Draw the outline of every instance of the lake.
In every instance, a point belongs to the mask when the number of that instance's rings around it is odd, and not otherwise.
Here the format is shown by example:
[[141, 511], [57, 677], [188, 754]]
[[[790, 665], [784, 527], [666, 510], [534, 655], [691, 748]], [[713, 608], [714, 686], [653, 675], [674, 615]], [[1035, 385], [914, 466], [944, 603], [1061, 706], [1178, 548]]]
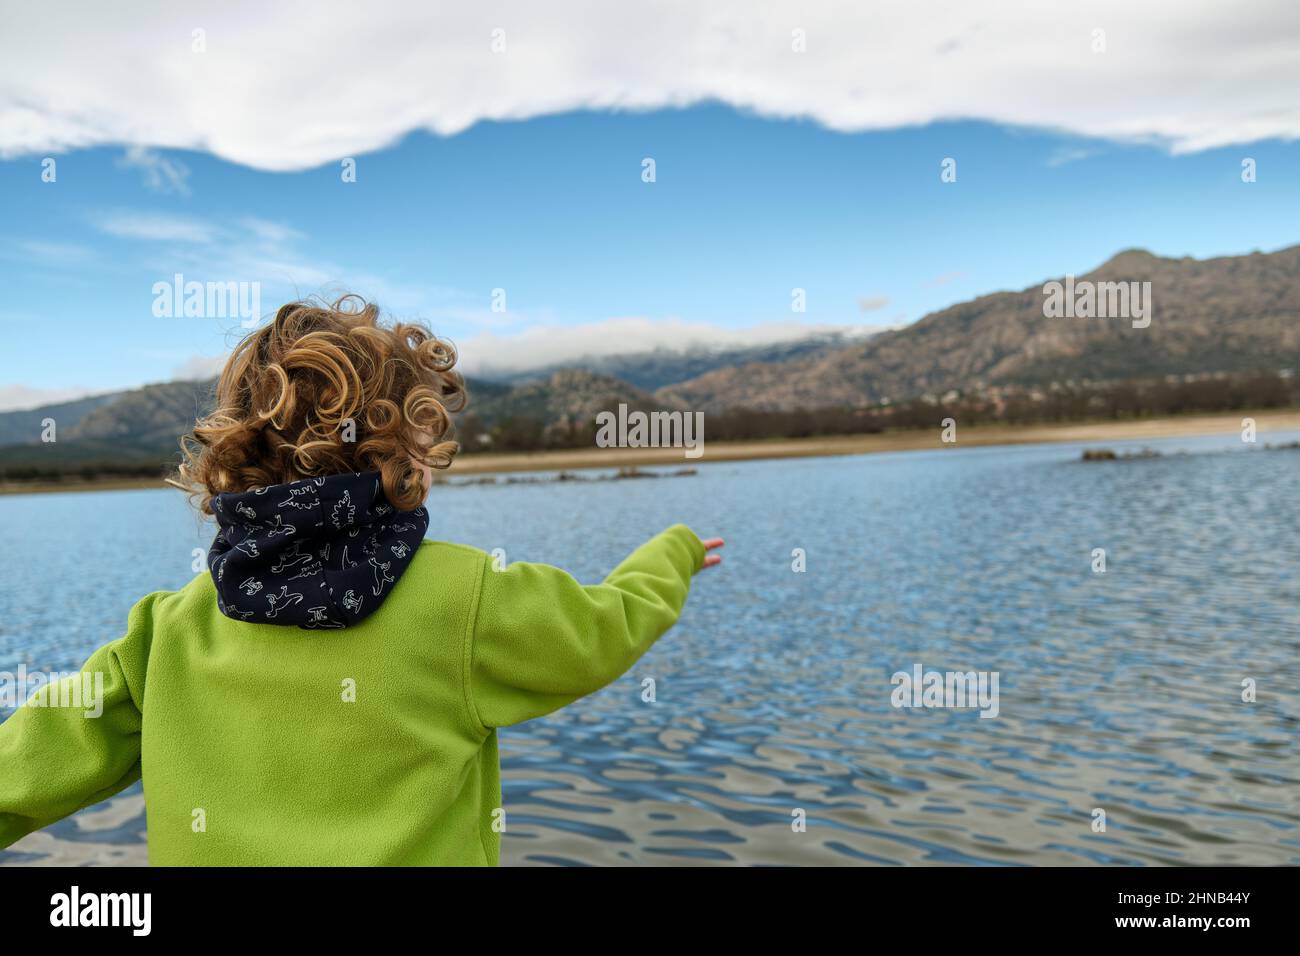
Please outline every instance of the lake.
[[[1083, 445], [1057, 444], [733, 463], [700, 463], [697, 475], [649, 480], [440, 487], [430, 496], [431, 536], [563, 566], [585, 582], [596, 582], [641, 540], [677, 520], [727, 540], [723, 566], [699, 574], [681, 621], [623, 679], [551, 717], [502, 732], [506, 864], [1300, 864], [1300, 759], [1295, 746], [1300, 717], [1300, 451], [1247, 446], [1227, 435], [1108, 445], [1117, 449], [1157, 448], [1161, 457], [1090, 463], [1079, 461]], [[76, 668], [95, 646], [121, 636], [128, 608], [148, 591], [178, 588], [191, 577], [192, 548], [207, 547], [212, 536], [176, 492], [161, 490], [0, 497], [0, 523], [8, 549], [0, 589], [0, 670]], [[145, 819], [139, 786], [0, 852], [3, 863], [143, 863]], [[893, 706], [891, 675], [916, 668], [999, 674], [998, 716], [970, 709]], [[641, 699], [646, 678], [655, 680], [655, 702]], [[1245, 680], [1255, 681], [1256, 701], [1242, 701]], [[1097, 548], [1105, 549], [1105, 572], [1094, 571]], [[1093, 830], [1096, 810], [1105, 811], [1105, 832]]]

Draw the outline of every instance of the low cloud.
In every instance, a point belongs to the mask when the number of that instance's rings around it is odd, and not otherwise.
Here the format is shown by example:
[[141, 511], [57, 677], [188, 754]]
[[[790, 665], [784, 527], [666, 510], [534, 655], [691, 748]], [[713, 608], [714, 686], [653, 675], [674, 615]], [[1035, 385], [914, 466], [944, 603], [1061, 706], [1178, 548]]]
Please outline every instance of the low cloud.
[[[755, 347], [825, 335], [864, 337], [882, 330], [885, 326], [808, 325], [792, 322], [772, 322], [737, 328], [681, 320], [626, 317], [569, 326], [540, 325], [512, 333], [482, 332], [466, 337], [453, 337], [459, 356], [458, 367], [467, 374], [485, 376], [522, 372], [563, 363], [656, 351], [682, 352], [697, 349], [718, 349]], [[228, 356], [193, 355], [172, 370], [175, 380], [202, 380], [218, 375]]]
[[227, 355], [216, 356], [194, 355], [173, 369], [173, 379], [183, 381], [191, 381], [204, 380], [214, 377], [220, 373], [227, 360]]
[[83, 387], [51, 388], [38, 388], [19, 383], [9, 385], [0, 385], [0, 412], [37, 408], [41, 406], [71, 401], [97, 394], [101, 394], [106, 390]]
[[771, 322], [736, 328], [682, 320], [623, 317], [570, 326], [538, 326], [512, 334], [482, 333], [456, 341], [462, 367], [471, 374], [524, 371], [585, 358], [597, 358], [662, 350], [675, 351], [753, 347], [801, 339], [822, 334], [866, 335], [879, 330], [875, 327], [819, 325], [815, 326], [794, 322]]

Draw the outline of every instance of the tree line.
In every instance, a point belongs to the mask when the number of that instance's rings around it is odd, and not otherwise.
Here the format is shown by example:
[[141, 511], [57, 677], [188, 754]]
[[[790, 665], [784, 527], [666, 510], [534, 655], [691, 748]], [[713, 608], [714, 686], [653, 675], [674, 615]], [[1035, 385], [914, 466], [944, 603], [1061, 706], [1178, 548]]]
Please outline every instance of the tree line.
[[[740, 409], [711, 413], [705, 416], [705, 434], [708, 441], [743, 441], [882, 433], [886, 431], [934, 428], [948, 416], [965, 425], [1019, 425], [1142, 418], [1300, 406], [1300, 380], [1288, 373], [1266, 371], [1171, 379], [1134, 380], [1112, 383], [1071, 383], [1040, 386], [1005, 386], [887, 404], [806, 408], [779, 411]], [[479, 451], [514, 452], [591, 447], [595, 443], [596, 423], [572, 418], [550, 423], [529, 415], [511, 415], [487, 425], [470, 412], [457, 423], [457, 437], [466, 453]]]
[[[705, 415], [705, 441], [748, 441], [882, 433], [887, 431], [937, 428], [946, 417], [964, 425], [1022, 425], [1084, 421], [1114, 421], [1193, 414], [1300, 407], [1300, 378], [1289, 372], [1263, 371], [1102, 383], [1070, 383], [1039, 386], [1002, 386], [886, 404], [810, 408], [779, 411], [736, 409]], [[142, 459], [138, 448], [129, 461], [98, 448], [66, 449], [67, 455], [52, 456], [39, 446], [25, 445], [0, 449], [0, 482], [19, 483], [157, 478], [174, 469], [174, 455], [160, 448], [155, 460]], [[594, 447], [597, 428], [595, 421], [570, 417], [554, 423], [529, 415], [510, 415], [487, 424], [471, 411], [459, 417], [455, 436], [465, 454], [492, 452], [527, 452]]]

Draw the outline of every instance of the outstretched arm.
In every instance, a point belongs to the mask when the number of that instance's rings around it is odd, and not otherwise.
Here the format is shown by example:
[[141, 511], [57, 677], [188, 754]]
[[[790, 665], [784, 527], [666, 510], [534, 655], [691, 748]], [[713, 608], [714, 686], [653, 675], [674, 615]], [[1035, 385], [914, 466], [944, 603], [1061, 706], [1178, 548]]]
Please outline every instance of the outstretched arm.
[[39, 687], [0, 727], [0, 847], [6, 847], [23, 836], [119, 792], [139, 778], [143, 694], [152, 620], [150, 595], [132, 609], [127, 636], [94, 651], [79, 673]]
[[717, 564], [721, 557], [706, 552], [722, 545], [721, 538], [702, 541], [685, 525], [675, 525], [639, 547], [598, 585], [583, 586], [565, 571], [545, 565], [518, 562], [501, 571], [485, 570], [471, 652], [470, 695], [480, 722], [487, 727], [506, 726], [544, 715], [608, 684], [624, 673], [677, 620], [686, 599], [692, 576], [703, 567]]

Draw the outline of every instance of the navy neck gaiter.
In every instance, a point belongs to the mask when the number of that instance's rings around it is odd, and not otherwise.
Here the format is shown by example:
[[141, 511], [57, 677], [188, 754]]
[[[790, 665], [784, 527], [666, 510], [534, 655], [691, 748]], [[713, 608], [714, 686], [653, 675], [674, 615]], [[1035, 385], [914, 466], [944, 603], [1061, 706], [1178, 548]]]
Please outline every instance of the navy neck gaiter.
[[385, 500], [377, 471], [305, 479], [246, 492], [217, 494], [211, 504], [220, 527], [208, 555], [208, 566], [217, 591], [219, 611], [234, 620], [310, 628], [342, 628], [356, 623], [376, 610], [410, 563], [430, 521], [425, 508], [399, 513]]

